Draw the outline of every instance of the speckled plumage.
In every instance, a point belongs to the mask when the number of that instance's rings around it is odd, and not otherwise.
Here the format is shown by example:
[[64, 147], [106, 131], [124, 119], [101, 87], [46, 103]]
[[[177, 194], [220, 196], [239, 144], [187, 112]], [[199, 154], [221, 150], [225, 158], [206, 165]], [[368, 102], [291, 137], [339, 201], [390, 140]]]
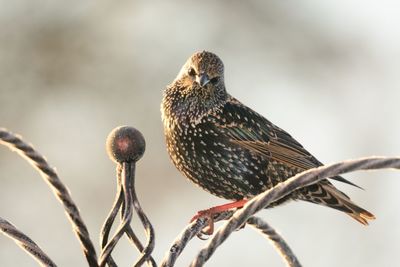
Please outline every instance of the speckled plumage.
[[[175, 166], [189, 179], [207, 191], [217, 196], [231, 200], [249, 199], [298, 173], [322, 164], [285, 131], [276, 126], [261, 115], [252, 110], [227, 93], [224, 82], [224, 66], [219, 57], [210, 52], [202, 51], [191, 56], [182, 68], [175, 80], [166, 88], [162, 102], [161, 109], [168, 152]], [[368, 224], [367, 220], [375, 218], [372, 214], [353, 203], [350, 198], [336, 188], [326, 179], [320, 182], [298, 190], [273, 204], [272, 206], [280, 204], [290, 199], [297, 200], [302, 200], [331, 207], [345, 212], [361, 223]], [[352, 184], [343, 178], [338, 176], [331, 178], [347, 183]]]

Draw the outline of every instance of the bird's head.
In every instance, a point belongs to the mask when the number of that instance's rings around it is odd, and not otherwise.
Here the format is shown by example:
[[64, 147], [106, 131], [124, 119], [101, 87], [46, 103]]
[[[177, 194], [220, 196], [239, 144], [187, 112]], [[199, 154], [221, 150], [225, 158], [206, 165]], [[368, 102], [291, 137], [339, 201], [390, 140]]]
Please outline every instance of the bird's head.
[[186, 62], [179, 73], [175, 80], [176, 81], [180, 81], [182, 82], [193, 90], [202, 91], [206, 92], [209, 91], [221, 90], [225, 90], [224, 81], [224, 66], [222, 60], [218, 56], [213, 53], [205, 51], [194, 53]]
[[185, 117], [192, 121], [198, 119], [211, 110], [219, 107], [224, 104], [227, 98], [227, 94], [224, 82], [224, 66], [222, 61], [216, 54], [206, 51], [194, 53], [186, 62], [181, 69], [178, 75], [172, 83], [167, 88], [164, 95], [163, 106], [165, 108], [166, 101], [171, 110], [171, 116]]

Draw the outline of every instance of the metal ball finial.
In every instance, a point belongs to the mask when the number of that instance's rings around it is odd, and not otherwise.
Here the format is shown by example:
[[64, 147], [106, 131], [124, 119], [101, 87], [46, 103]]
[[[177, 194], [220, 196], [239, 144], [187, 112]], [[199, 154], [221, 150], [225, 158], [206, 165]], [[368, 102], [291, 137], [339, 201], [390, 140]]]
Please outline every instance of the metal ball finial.
[[110, 133], [107, 138], [106, 145], [106, 149], [109, 156], [113, 161], [118, 163], [127, 162], [135, 162], [139, 160], [143, 156], [145, 149], [145, 140], [141, 132], [134, 128], [129, 126], [120, 126], [113, 129]]

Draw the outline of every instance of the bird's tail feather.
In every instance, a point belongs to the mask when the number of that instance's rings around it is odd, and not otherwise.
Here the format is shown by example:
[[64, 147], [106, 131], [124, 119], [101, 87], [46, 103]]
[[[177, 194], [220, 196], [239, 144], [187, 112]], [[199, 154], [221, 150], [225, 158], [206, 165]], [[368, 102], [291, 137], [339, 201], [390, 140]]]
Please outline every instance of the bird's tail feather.
[[320, 183], [309, 186], [315, 190], [308, 190], [308, 193], [303, 200], [314, 203], [330, 207], [344, 212], [359, 222], [364, 225], [368, 225], [368, 220], [376, 219], [374, 215], [368, 211], [358, 206], [353, 202], [351, 201], [349, 197], [334, 187], [331, 183], [327, 182], [328, 183]]

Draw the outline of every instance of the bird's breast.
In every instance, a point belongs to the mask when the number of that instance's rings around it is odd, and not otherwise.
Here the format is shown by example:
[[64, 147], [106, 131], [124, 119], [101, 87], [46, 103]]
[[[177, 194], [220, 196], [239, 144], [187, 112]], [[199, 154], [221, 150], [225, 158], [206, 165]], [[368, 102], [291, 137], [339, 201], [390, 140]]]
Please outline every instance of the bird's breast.
[[224, 130], [219, 128], [210, 120], [205, 119], [196, 124], [174, 125], [165, 130], [167, 149], [174, 164], [185, 176], [208, 191], [218, 196], [230, 199], [240, 199], [244, 197], [251, 197], [267, 189], [266, 173], [267, 161], [259, 155], [250, 153], [247, 149], [241, 147], [231, 142]]

